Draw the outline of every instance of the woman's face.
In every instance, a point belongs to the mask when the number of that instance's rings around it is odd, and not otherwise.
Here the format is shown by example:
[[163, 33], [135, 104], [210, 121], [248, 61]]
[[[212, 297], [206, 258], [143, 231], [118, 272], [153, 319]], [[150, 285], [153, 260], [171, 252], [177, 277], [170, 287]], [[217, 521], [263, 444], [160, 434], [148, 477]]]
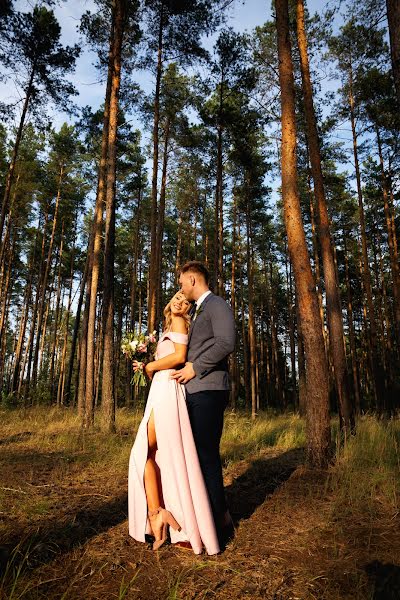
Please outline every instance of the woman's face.
[[175, 294], [171, 300], [171, 311], [173, 315], [181, 315], [186, 314], [189, 309], [190, 305], [189, 301], [185, 297], [180, 291]]

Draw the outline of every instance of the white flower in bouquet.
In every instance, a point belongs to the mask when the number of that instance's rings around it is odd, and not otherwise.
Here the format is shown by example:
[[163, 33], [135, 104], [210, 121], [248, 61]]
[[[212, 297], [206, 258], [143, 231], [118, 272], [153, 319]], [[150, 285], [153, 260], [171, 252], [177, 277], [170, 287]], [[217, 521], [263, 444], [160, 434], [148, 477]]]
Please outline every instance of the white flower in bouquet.
[[132, 381], [132, 383], [142, 386], [148, 385], [144, 372], [143, 367], [154, 358], [157, 344], [156, 335], [156, 330], [151, 335], [145, 335], [141, 333], [136, 335], [132, 332], [128, 332], [123, 336], [121, 344], [121, 350], [123, 354], [132, 361], [136, 361], [140, 363], [140, 368], [135, 371]]

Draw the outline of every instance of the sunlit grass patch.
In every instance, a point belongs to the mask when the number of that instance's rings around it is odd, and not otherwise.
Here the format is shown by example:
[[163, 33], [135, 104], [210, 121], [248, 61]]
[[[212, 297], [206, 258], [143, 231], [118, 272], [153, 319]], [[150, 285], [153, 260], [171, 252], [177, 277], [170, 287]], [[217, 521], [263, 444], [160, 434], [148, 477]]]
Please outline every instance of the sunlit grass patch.
[[400, 420], [378, 420], [374, 415], [368, 415], [359, 419], [357, 425], [357, 434], [351, 437], [343, 447], [337, 447], [335, 464], [331, 471], [329, 481], [334, 497], [334, 504], [337, 510], [350, 512], [360, 510], [371, 512], [378, 512], [382, 509], [387, 509], [395, 515], [399, 510], [400, 486], [400, 456], [399, 452]]
[[37, 407], [29, 409], [22, 409], [10, 411], [0, 410], [1, 427], [0, 436], [4, 443], [11, 442], [21, 447], [26, 451], [32, 450], [36, 455], [40, 453], [54, 456], [58, 454], [61, 463], [64, 462], [64, 468], [59, 466], [61, 476], [70, 463], [79, 464], [91, 463], [95, 465], [112, 465], [116, 468], [126, 466], [129, 456], [129, 452], [134, 440], [137, 428], [142, 415], [141, 411], [128, 411], [124, 409], [118, 409], [116, 419], [116, 434], [112, 435], [101, 431], [98, 423], [100, 419], [96, 418], [95, 426], [92, 430], [84, 431], [81, 426], [81, 419], [77, 414], [75, 409], [61, 407], [46, 408]]
[[305, 442], [304, 421], [297, 415], [290, 414], [284, 415], [275, 415], [265, 412], [259, 414], [255, 420], [251, 419], [249, 415], [232, 413], [227, 413], [221, 444], [221, 451], [224, 461], [233, 461], [240, 460], [251, 454], [258, 454], [266, 448], [278, 448], [287, 450], [304, 446]]

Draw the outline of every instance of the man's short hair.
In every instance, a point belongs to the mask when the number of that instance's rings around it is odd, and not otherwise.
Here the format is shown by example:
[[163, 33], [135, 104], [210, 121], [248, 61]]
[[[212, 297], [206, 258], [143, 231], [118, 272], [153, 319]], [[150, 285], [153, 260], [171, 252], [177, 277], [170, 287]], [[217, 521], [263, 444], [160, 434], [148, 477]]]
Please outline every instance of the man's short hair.
[[198, 261], [190, 261], [186, 263], [181, 267], [181, 273], [195, 273], [199, 274], [203, 276], [207, 285], [208, 285], [209, 281], [209, 272], [206, 266], [202, 262]]

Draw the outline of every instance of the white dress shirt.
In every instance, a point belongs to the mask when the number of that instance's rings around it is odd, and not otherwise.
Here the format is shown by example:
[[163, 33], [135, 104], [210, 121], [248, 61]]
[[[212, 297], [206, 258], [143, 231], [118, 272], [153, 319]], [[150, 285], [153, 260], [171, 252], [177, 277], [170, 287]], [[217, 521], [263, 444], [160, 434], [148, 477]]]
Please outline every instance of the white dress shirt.
[[199, 308], [205, 299], [211, 292], [212, 291], [208, 290], [202, 294], [195, 303], [196, 309], [196, 311], [193, 317], [193, 322], [196, 318], [196, 312], [198, 315], [198, 312]]

